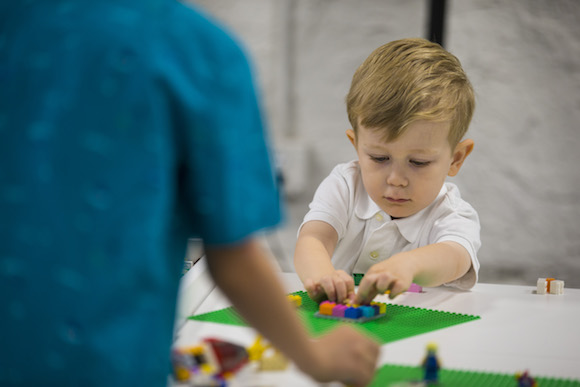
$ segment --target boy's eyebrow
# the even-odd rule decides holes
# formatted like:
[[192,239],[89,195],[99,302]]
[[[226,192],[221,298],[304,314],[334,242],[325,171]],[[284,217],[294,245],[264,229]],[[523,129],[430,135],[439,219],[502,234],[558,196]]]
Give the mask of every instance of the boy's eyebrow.
[[[414,148],[416,149],[411,149],[406,152],[413,154],[431,155],[435,155],[440,154],[438,150],[434,148]],[[372,152],[388,152],[388,149],[386,149],[380,145],[376,144],[363,144],[367,151]]]
[[428,155],[434,155],[439,153],[438,150],[430,148],[416,148],[418,149],[413,149],[409,150],[409,153],[417,154],[416,153]]

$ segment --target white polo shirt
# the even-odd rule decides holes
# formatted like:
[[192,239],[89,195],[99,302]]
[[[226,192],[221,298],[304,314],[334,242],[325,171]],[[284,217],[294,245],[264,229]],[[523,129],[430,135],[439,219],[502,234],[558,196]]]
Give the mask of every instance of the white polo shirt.
[[329,223],[338,233],[338,242],[332,258],[333,267],[352,273],[364,273],[374,264],[388,258],[393,254],[444,241],[454,241],[465,247],[471,256],[472,266],[464,276],[445,285],[467,290],[477,284],[479,265],[477,254],[480,244],[480,226],[477,213],[471,205],[461,199],[458,188],[452,183],[445,183],[433,203],[410,217],[392,220],[369,196],[364,188],[358,161],[354,161],[337,165],[326,179],[321,183],[316,192],[301,226],[308,221],[317,220]]

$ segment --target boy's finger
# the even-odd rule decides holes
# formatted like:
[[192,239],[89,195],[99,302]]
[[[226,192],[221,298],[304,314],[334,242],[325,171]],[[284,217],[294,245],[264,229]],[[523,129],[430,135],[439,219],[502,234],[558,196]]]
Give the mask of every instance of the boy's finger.
[[307,279],[304,283],[305,290],[310,294],[314,294],[316,290],[316,286],[313,280],[311,279]]
[[336,302],[336,290],[334,286],[334,284],[331,278],[327,276],[325,276],[320,280],[320,284],[326,295],[329,301],[334,302]]
[[375,291],[372,291],[363,296],[359,296],[357,293],[357,298],[355,298],[354,304],[365,305],[367,305],[371,303],[374,298],[379,293]]
[[351,297],[354,293],[355,287],[353,278],[349,275],[343,272],[344,273],[340,273],[340,278],[342,282],[341,287],[341,289],[343,288],[344,289],[344,293],[341,291],[339,298],[339,301],[344,302],[348,302],[352,301],[352,297]]
[[354,301],[355,304],[365,304],[370,302],[374,297],[377,293],[375,284],[374,279],[375,281],[375,276],[371,274],[372,275],[365,275],[361,281],[358,288]]
[[347,292],[349,294],[353,292],[354,292],[355,284],[354,286],[354,281],[353,277],[349,275],[345,272],[341,272],[340,275],[344,282],[346,286]]
[[323,298],[322,290],[321,287],[312,280],[311,279],[307,279],[304,283],[305,290],[306,290],[309,296],[312,300],[316,302],[320,302]]
[[393,278],[389,275],[385,273],[381,273],[377,275],[377,279],[375,285],[378,294],[384,293],[388,290],[390,290],[392,294],[394,283]]
[[396,280],[390,285],[391,291],[388,298],[393,299],[397,296],[402,293],[406,290],[401,281]]
[[348,292],[347,286],[345,282],[344,282],[340,277],[336,283],[335,283],[337,298],[337,302],[341,302],[341,303],[347,298]]

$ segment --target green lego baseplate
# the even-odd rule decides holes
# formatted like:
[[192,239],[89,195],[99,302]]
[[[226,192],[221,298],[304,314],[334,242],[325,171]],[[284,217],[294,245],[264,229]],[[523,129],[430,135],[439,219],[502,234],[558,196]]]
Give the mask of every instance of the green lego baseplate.
[[[446,369],[444,368],[439,371],[439,381],[437,385],[448,387],[487,387],[491,386],[496,387],[513,387],[517,386],[517,382],[515,378],[515,374],[507,374],[461,370]],[[372,382],[369,387],[395,387],[418,386],[422,386],[423,370],[420,366],[407,366],[401,365],[385,364],[378,369]],[[532,375],[540,387],[580,387],[580,380],[575,380],[544,377]]]
[[[379,343],[384,344],[428,332],[479,319],[479,316],[470,315],[392,304],[388,304],[385,316],[372,321],[356,324],[357,327],[376,339]],[[297,310],[304,323],[313,335],[319,335],[341,324],[350,324],[345,322],[317,318],[313,315],[318,311],[318,304],[311,299],[305,291],[291,293],[302,297],[302,304]],[[193,320],[243,326],[247,325],[233,308],[231,307],[216,311],[188,317]]]

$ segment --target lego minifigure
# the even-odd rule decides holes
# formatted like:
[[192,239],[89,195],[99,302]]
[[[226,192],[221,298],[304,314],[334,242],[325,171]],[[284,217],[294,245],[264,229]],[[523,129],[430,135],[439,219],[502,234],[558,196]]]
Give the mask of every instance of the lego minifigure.
[[530,376],[527,370],[523,373],[524,374],[518,372],[515,376],[518,383],[517,387],[537,387],[537,383],[534,378]]
[[422,363],[422,366],[424,370],[424,381],[427,385],[436,384],[438,383],[438,374],[440,367],[440,363],[437,356],[437,344],[433,343],[429,343],[427,346],[427,353]]

